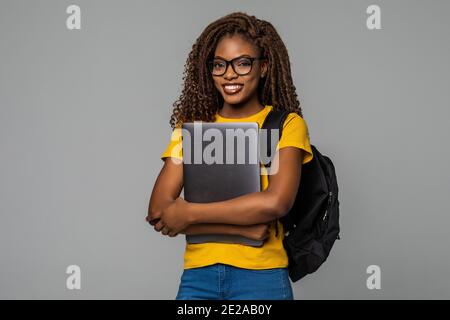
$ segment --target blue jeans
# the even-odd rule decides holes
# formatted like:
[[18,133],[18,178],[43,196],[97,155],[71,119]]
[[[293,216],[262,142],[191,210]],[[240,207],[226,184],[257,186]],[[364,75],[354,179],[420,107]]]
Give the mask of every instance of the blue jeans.
[[176,300],[293,300],[293,294],[288,272],[288,268],[278,268],[259,270],[245,269],[223,264],[215,264],[210,266],[188,269],[184,269],[182,275]]

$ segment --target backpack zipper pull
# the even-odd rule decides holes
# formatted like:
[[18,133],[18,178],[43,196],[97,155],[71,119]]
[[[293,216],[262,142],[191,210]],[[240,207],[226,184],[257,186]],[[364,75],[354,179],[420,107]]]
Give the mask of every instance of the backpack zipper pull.
[[330,205],[332,198],[332,194],[334,194],[330,191],[328,195],[328,204],[327,208],[325,212],[322,220],[325,221],[326,218],[328,213],[328,208]]

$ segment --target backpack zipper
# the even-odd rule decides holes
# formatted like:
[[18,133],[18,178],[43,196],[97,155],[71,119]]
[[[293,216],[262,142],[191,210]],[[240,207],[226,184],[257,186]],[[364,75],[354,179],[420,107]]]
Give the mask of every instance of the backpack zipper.
[[325,221],[326,218],[328,214],[328,209],[330,206],[332,198],[332,192],[330,191],[328,195],[328,204],[322,220]]
[[[328,211],[328,208],[330,207],[331,199],[331,198],[333,194],[331,191],[329,192],[328,205],[323,218],[323,222],[326,219]],[[341,239],[339,233],[336,237],[337,240],[340,240]]]

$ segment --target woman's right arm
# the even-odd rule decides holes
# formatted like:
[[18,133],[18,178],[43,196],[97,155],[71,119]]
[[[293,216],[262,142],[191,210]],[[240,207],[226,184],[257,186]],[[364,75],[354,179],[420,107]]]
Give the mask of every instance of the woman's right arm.
[[180,233],[189,235],[204,234],[217,234],[240,235],[251,239],[258,240],[262,240],[266,239],[269,235],[269,224],[243,225],[214,224],[201,223],[199,224],[194,224],[181,231]]
[[[150,199],[147,219],[153,226],[158,221],[162,211],[178,198],[183,187],[183,166],[181,162],[172,161],[172,157],[165,158],[164,164],[155,182]],[[240,235],[257,240],[264,240],[268,235],[268,224],[244,225],[239,225],[208,223],[200,223],[189,226],[180,233],[188,235],[203,234],[225,234]]]

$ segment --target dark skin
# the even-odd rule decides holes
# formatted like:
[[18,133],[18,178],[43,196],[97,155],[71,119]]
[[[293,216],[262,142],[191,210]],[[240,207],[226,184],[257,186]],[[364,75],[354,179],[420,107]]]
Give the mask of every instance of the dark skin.
[[[275,157],[274,161],[279,166],[276,174],[269,175],[269,187],[263,191],[251,193],[225,201],[210,203],[189,203],[179,196],[183,186],[183,169],[181,163],[166,158],[163,167],[158,176],[153,189],[150,201],[148,215],[145,219],[151,223],[156,231],[160,231],[165,235],[173,237],[180,233],[185,234],[206,234],[210,233],[229,234],[236,234],[259,240],[265,239],[268,235],[268,226],[273,220],[281,218],[292,207],[300,181],[303,156],[303,150],[293,147],[286,147],[279,150]],[[219,113],[223,117],[236,119],[250,116],[264,109],[257,96],[257,89],[260,79],[266,75],[268,66],[266,61],[255,60],[251,73],[243,76],[237,75],[230,65],[223,76],[213,76],[215,86],[224,99],[224,104]],[[215,50],[215,56],[228,60],[244,55],[252,57],[259,57],[259,48],[240,35],[222,37]],[[227,83],[239,83],[244,85],[243,90],[235,95],[227,95],[224,91],[222,85]]]

